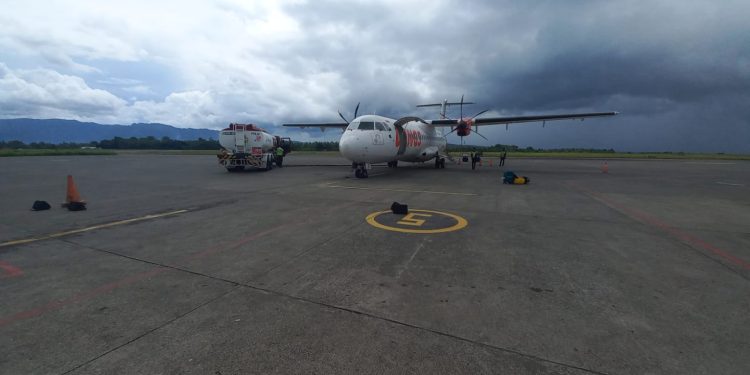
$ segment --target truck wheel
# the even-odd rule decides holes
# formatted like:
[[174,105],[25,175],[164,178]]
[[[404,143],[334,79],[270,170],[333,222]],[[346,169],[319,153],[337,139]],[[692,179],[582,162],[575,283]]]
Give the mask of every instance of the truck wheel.
[[266,171],[269,171],[273,169],[273,163],[270,157],[268,159],[267,157],[266,167]]

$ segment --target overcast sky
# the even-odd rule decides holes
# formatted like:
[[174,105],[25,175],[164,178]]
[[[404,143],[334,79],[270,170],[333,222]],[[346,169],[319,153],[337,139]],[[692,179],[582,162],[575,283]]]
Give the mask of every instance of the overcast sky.
[[159,122],[181,127],[220,128],[231,122],[251,122],[296,139],[338,140],[338,132],[300,131],[275,127],[285,122],[336,121],[338,108],[349,117],[358,101],[362,103],[359,113],[375,113],[396,118],[408,115],[437,118],[436,110],[416,110],[415,104],[461,98],[479,103],[465,109],[468,114],[491,108],[485,116],[590,111],[621,111],[616,118],[532,124],[480,128],[489,141],[473,136],[466,140],[474,144],[516,144],[521,146],[614,148],[619,151],[697,151],[750,153],[750,1],[453,1],[181,1],[0,1],[0,117],[62,118],[113,124]]

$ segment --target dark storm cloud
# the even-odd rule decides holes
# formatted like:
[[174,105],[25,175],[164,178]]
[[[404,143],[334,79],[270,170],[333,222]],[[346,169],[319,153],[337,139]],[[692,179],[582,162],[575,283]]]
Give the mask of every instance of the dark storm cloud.
[[[533,135],[522,139],[533,145],[549,145],[565,138],[571,144],[623,149],[689,149],[712,151],[750,152],[750,138],[739,142],[734,135],[747,135],[750,85],[750,32],[745,21],[750,14],[749,3],[723,2],[540,2],[433,3],[433,9],[414,8],[411,12],[381,4],[354,4],[347,2],[326,1],[292,6],[286,9],[300,22],[309,37],[290,49],[296,56],[278,55],[288,70],[303,72],[307,69],[337,71],[349,85],[342,104],[353,106],[361,100],[364,108],[386,115],[396,116],[414,113],[413,105],[426,100],[457,99],[462,95],[504,114],[609,110],[622,111],[620,116],[601,125],[605,132],[572,127],[565,137],[534,127],[519,132]],[[636,131],[651,134],[647,141],[631,135]],[[506,140],[513,131],[497,134]],[[331,39],[331,30],[338,30],[339,36]]]
[[257,122],[278,133],[291,131],[276,126],[284,122],[337,121],[336,109],[351,118],[355,105],[361,101],[360,113],[375,113],[392,117],[411,115],[434,118],[437,110],[416,110],[415,104],[461,98],[479,103],[466,109],[465,114],[491,108],[485,116],[617,110],[622,115],[575,124],[569,122],[512,126],[507,133],[503,126],[481,129],[491,140],[472,137],[467,141],[479,144],[509,143],[538,147],[592,147],[625,150],[700,150],[750,153],[750,104],[750,1],[527,1],[334,1],[249,2],[238,0],[215,2],[128,2],[93,8],[74,0],[67,0],[42,8],[21,2],[0,16],[0,104],[6,116],[42,117],[55,116],[113,122],[163,122],[181,126],[222,128],[228,122]]

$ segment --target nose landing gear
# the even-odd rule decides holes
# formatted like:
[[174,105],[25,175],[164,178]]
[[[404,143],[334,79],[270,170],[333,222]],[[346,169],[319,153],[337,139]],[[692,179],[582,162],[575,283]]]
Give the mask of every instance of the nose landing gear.
[[354,163],[353,162],[352,167],[355,171],[355,177],[358,178],[367,178],[368,176],[367,167],[366,169],[366,164],[362,163]]

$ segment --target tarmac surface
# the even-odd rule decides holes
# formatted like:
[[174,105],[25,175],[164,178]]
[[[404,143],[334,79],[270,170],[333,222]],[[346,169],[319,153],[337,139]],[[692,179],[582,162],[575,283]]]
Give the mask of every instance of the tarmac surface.
[[[368,179],[354,179],[345,159],[329,155],[290,155],[281,169],[229,173],[218,166],[214,156],[129,155],[0,158],[0,373],[5,374],[219,374],[280,373],[733,374],[750,374],[750,162],[737,161],[608,160],[608,173],[601,173],[602,160],[509,159],[503,169],[485,160],[474,172],[466,163],[437,170],[430,164],[401,164],[397,170],[375,166]],[[72,213],[61,208],[67,175],[71,173],[89,210]],[[531,179],[530,185],[502,185],[502,170],[512,170]],[[409,205],[411,217],[385,213],[394,201]],[[53,207],[50,211],[30,212],[34,200],[47,200]]]

